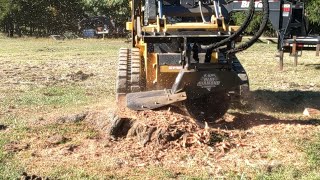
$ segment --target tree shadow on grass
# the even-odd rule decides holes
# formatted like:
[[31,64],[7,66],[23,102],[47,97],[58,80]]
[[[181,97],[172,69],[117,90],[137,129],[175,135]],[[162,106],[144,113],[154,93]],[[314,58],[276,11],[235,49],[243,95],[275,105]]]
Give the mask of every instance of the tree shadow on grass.
[[230,113],[235,117],[232,122],[223,122],[212,125],[212,127],[232,130],[233,129],[237,129],[246,130],[256,126],[263,125],[288,124],[289,125],[311,125],[318,126],[320,125],[320,121],[319,119],[299,120],[283,120],[261,113],[251,113],[247,114],[237,113]]
[[[266,115],[269,113],[300,114],[302,115],[305,108],[313,108],[320,109],[320,91],[301,91],[297,90],[293,91],[282,91],[260,90],[250,92],[250,96],[246,107],[240,109],[244,112],[252,112],[256,111],[260,113],[231,113],[231,115],[235,116],[232,122],[226,122],[228,117],[222,118],[222,122],[214,123],[209,123],[210,126],[214,128],[233,129],[248,129],[257,126],[261,125],[284,124],[316,125],[314,126],[320,125],[320,119],[298,120],[289,120],[279,119],[270,115]],[[184,111],[176,107],[171,107],[171,111],[186,116],[190,116]],[[200,127],[205,127],[204,123],[196,121]]]
[[320,64],[306,64],[305,66],[309,67],[313,67],[317,70],[320,70]]
[[259,111],[259,113],[232,113],[230,114],[236,117],[230,122],[222,122],[212,126],[217,127],[228,129],[248,129],[252,127],[261,125],[284,124],[316,125],[320,125],[320,119],[318,118],[306,120],[287,120],[279,119],[269,115],[265,115],[268,113],[290,113],[297,114],[297,113],[302,115],[305,108],[313,108],[320,109],[320,92],[316,91],[280,91],[260,90],[250,92],[250,96],[248,104],[243,110],[252,112],[253,111]]
[[250,92],[250,96],[248,104],[247,110],[259,110],[268,112],[295,113],[300,113],[302,114],[305,108],[320,108],[320,91],[301,91],[297,90],[291,91],[281,91],[261,90]]

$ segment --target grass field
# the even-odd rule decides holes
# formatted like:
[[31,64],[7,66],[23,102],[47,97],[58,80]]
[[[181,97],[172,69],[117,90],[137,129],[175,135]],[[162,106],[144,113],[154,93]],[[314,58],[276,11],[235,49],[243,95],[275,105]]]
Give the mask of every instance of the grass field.
[[161,161],[156,163],[134,158],[129,152],[117,151],[121,143],[104,139],[102,133],[91,127],[89,122],[63,123],[56,122],[57,118],[71,114],[99,110],[103,111],[115,108],[114,89],[118,48],[130,46],[121,39],[109,40],[80,40],[56,41],[49,39],[9,39],[2,37],[0,43],[0,179],[17,179],[24,173],[55,179],[168,179],[172,178],[187,179],[320,179],[320,116],[306,117],[302,114],[305,108],[320,108],[320,58],[315,56],[315,52],[305,52],[300,59],[298,67],[293,67],[293,58],[285,56],[285,71],[278,71],[277,61],[274,57],[276,46],[260,43],[238,55],[248,73],[252,90],[250,108],[240,110],[232,108],[228,114],[234,117],[234,121],[221,129],[244,135],[242,139],[245,145],[231,148],[219,159],[200,151],[195,152],[190,149],[182,149],[182,153],[172,152],[165,152],[166,161]]

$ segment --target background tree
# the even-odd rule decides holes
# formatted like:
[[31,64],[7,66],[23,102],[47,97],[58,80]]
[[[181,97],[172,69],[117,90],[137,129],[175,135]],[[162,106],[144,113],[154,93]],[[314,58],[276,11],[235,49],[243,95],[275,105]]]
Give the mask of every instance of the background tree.
[[9,36],[13,36],[13,31],[19,35],[23,34],[28,35],[32,35],[41,36],[49,34],[58,34],[67,31],[77,32],[77,25],[80,20],[84,15],[84,4],[83,0],[46,0],[48,1],[40,0],[0,0],[0,21],[2,26],[2,30],[8,33]]
[[[46,36],[52,34],[60,34],[67,31],[78,32],[78,22],[85,17],[99,16],[104,15],[108,18],[112,19],[115,23],[117,28],[123,26],[130,16],[129,5],[129,0],[0,0],[0,29],[11,37],[15,34],[19,35],[42,36]],[[313,29],[312,33],[319,33],[320,29],[320,0],[310,0],[306,1],[306,14],[310,23],[310,29]],[[246,33],[249,34],[253,34],[260,24],[261,20],[261,13],[257,12],[257,16],[255,16]],[[245,17],[245,13],[242,12],[232,14],[233,21],[237,24],[241,24]],[[270,23],[265,35],[275,35],[275,34]]]
[[113,20],[116,24],[116,26],[122,26],[127,21],[130,16],[130,13],[129,0],[84,0],[85,2],[85,11],[88,16],[97,16],[104,15]]
[[306,2],[306,10],[305,8],[306,13],[305,13],[310,23],[309,25],[311,33],[315,33],[319,34],[320,32],[320,0],[309,0],[307,1]]
[[[246,28],[245,34],[249,35],[253,35],[259,28],[262,21],[262,18],[263,16],[261,12],[256,12],[255,15],[252,20],[250,24],[247,29]],[[231,18],[234,24],[241,25],[245,20],[247,15],[246,12],[237,12],[232,14]],[[269,22],[267,27],[264,33],[265,36],[276,36],[276,33],[272,26],[273,25]]]

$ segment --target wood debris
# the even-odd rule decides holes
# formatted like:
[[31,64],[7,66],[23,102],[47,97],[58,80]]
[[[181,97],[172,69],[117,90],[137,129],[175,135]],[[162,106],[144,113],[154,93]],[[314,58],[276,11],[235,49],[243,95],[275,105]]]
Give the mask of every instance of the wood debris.
[[[125,131],[127,132],[126,136],[121,136],[122,140],[128,141],[125,147],[121,147],[126,151],[132,151],[138,157],[143,157],[143,159],[150,159],[150,161],[160,161],[164,158],[168,151],[174,151],[179,152],[180,150],[187,149],[192,152],[202,151],[217,157],[222,157],[232,148],[242,147],[247,145],[243,140],[244,135],[232,131],[228,131],[210,127],[208,123],[200,124],[192,119],[188,116],[174,112],[170,108],[169,110],[155,111],[132,112],[132,114],[128,113],[125,119],[130,121],[131,126]],[[124,131],[122,125],[120,131]]]
[[303,115],[310,117],[313,116],[320,115],[320,110],[312,108],[306,108],[303,113]]

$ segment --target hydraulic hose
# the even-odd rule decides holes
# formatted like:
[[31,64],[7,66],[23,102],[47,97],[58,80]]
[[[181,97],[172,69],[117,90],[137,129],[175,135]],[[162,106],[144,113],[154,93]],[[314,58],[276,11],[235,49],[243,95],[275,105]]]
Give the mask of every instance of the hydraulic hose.
[[217,43],[208,45],[201,45],[201,48],[206,50],[211,49],[215,49],[222,46],[226,45],[229,42],[234,40],[240,36],[247,28],[252,20],[253,16],[254,16],[255,8],[255,0],[250,0],[249,10],[248,10],[246,19],[242,25],[237,31],[227,38]]
[[202,9],[202,0],[200,0],[199,3],[199,7],[201,16],[203,23],[207,23],[204,16]]
[[269,17],[269,4],[268,0],[263,0],[263,19],[259,29],[255,34],[248,42],[244,43],[233,49],[229,50],[226,51],[227,54],[234,54],[242,51],[247,49],[253,45],[260,37],[263,33],[268,23]]

